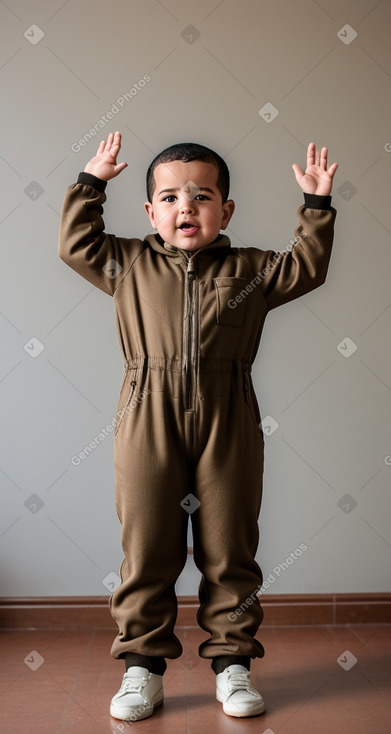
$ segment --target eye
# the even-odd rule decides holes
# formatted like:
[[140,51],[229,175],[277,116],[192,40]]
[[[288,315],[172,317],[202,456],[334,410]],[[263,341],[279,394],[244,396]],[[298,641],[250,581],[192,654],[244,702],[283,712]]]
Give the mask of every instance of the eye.
[[168,203],[171,203],[176,200],[176,199],[175,195],[169,195],[163,198],[165,199],[161,200]]
[[198,194],[195,198],[199,200],[200,201],[204,201],[209,200],[209,197],[205,195],[201,194]]

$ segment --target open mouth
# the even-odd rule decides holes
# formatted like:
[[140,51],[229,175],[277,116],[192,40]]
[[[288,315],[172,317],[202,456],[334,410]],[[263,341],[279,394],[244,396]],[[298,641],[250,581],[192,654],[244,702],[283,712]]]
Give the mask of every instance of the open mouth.
[[179,228],[180,228],[182,232],[189,235],[193,235],[194,234],[198,231],[199,227],[189,222],[184,222],[186,223],[181,224]]

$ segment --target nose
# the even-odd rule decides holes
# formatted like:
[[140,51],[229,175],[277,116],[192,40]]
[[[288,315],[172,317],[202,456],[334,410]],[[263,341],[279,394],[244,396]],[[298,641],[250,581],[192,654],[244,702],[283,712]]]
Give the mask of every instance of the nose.
[[200,190],[197,184],[196,185],[193,181],[189,181],[185,184],[184,184],[180,190],[179,202],[179,206],[182,213],[185,213],[194,211],[196,207],[195,202],[195,198]]
[[194,211],[195,209],[194,199],[190,199],[186,196],[182,196],[180,199],[179,204],[180,211],[183,213],[189,213]]

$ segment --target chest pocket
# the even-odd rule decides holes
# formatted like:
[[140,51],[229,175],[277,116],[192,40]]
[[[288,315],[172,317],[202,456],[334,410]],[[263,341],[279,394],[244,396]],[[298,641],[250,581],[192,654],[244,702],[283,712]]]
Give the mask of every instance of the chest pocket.
[[239,298],[241,291],[245,291],[245,287],[247,283],[247,278],[224,276],[226,277],[217,277],[213,278],[216,295],[216,317],[217,323],[224,326],[237,327],[241,327],[243,322],[246,304],[246,292],[242,293],[241,297]]

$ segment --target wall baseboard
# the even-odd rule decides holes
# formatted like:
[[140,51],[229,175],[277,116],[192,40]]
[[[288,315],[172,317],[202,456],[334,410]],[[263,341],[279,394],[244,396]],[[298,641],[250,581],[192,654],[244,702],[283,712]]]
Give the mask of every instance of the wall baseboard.
[[[309,594],[261,595],[260,599],[264,612],[263,626],[303,626],[361,624],[391,624],[391,593],[363,593],[359,594]],[[95,597],[34,597],[0,598],[0,629],[53,629],[76,628],[118,628],[110,613],[107,596]],[[176,627],[197,627],[196,614],[199,604],[197,596],[180,596],[178,600],[178,614]]]

